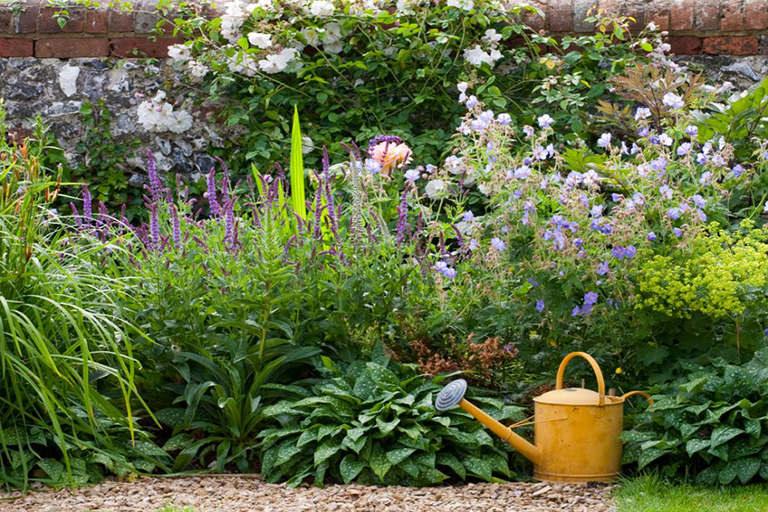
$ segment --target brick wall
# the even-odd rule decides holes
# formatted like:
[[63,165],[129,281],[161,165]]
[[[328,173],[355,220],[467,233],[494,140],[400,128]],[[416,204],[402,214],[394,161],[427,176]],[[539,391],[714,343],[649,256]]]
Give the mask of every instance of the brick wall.
[[62,29],[54,18],[58,8],[49,6],[48,0],[38,0],[10,3],[5,0],[0,0],[0,57],[76,58],[93,57],[149,57],[160,58],[167,57],[167,46],[180,41],[169,36],[152,39],[149,35],[160,19],[155,11],[154,2],[135,1],[131,12],[98,8],[87,9],[74,5],[68,8],[69,18]]
[[[525,20],[532,28],[556,35],[588,33],[595,28],[584,21],[590,8],[596,6],[609,12],[630,16],[637,19],[632,28],[636,31],[653,21],[661,30],[668,31],[673,52],[680,54],[742,55],[768,55],[768,0],[527,0],[545,13],[544,18],[527,14]],[[70,7],[70,21],[61,29],[53,16],[57,9],[49,6],[46,0],[11,3],[6,0],[0,0],[0,57],[76,58],[81,57],[167,57],[166,47],[178,41],[169,35],[153,41],[149,35],[159,19],[154,12],[154,0],[136,0],[133,12],[112,11],[105,9]]]

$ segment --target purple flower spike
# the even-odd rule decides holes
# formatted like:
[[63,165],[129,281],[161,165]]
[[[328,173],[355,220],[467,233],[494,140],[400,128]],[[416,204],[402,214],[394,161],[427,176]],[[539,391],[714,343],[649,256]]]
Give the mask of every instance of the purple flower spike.
[[220,210],[220,206],[216,198],[215,168],[213,166],[208,174],[207,189],[208,200],[210,205],[211,215],[215,216],[219,214]]
[[173,234],[174,246],[179,249],[181,245],[180,222],[177,210],[172,204],[170,208],[172,217],[173,227]]
[[163,191],[163,185],[157,173],[155,162],[152,152],[148,148],[147,152],[148,162],[149,188],[153,204],[158,204],[162,201]]
[[92,218],[92,200],[90,192],[87,186],[83,185],[83,224],[86,225],[90,225]]
[[160,250],[160,236],[159,225],[158,212],[157,205],[153,205],[150,218],[150,250]]

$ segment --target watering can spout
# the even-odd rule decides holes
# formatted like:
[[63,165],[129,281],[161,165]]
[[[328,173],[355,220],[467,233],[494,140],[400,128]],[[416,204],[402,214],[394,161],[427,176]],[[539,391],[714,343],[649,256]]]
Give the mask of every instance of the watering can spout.
[[499,437],[513,446],[518,452],[536,465],[540,464],[542,456],[540,449],[517,434],[510,428],[499,422],[467,400],[463,398],[467,388],[466,380],[458,379],[445,386],[437,396],[435,404],[436,409],[442,411],[450,409],[457,405],[470,414]]

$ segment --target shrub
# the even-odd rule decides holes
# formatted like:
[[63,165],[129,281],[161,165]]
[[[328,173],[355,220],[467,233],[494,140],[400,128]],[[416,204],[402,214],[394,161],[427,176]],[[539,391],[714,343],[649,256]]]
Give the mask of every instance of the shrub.
[[[490,481],[495,473],[511,478],[507,451],[486,432],[481,424],[460,410],[439,412],[434,409],[434,399],[445,376],[427,381],[414,372],[414,366],[394,364],[383,356],[379,346],[373,362],[356,361],[344,367],[323,358],[324,368],[317,368],[325,377],[306,389],[294,389],[296,397],[268,407],[264,413],[280,422],[280,428],[264,430],[261,448],[262,471],[267,481],[274,482],[288,478],[288,485],[297,485],[311,476],[316,485],[322,485],[327,476],[345,483],[355,480],[368,484],[427,485],[439,483],[451,477],[465,479],[469,476]],[[477,397],[476,401],[498,420],[522,420],[522,409],[497,399]]]
[[655,404],[635,418],[636,426],[620,435],[626,443],[623,463],[636,463],[639,469],[655,467],[667,475],[696,477],[699,482],[710,484],[719,483],[725,485],[737,482],[744,484],[757,479],[768,479],[768,455],[764,392],[768,377],[768,353],[764,348],[746,365],[731,365],[720,359],[715,359],[705,366],[688,367],[688,375],[654,393]]
[[483,103],[508,110],[517,125],[532,121],[532,107],[551,108],[566,139],[589,131],[582,113],[610,92],[604,79],[621,72],[633,60],[640,44],[652,48],[645,40],[631,40],[625,19],[614,20],[601,14],[589,18],[603,28],[595,34],[557,40],[537,34],[523,25],[523,20],[543,15],[533,8],[514,2],[483,0],[436,5],[421,1],[289,2],[268,0],[249,4],[237,1],[223,3],[221,16],[208,20],[190,5],[185,19],[174,19],[175,28],[191,41],[171,48],[171,54],[187,72],[191,81],[201,84],[213,98],[227,101],[226,122],[247,127],[234,167],[239,169],[241,158],[261,166],[281,158],[293,105],[299,105],[311,134],[306,148],[309,164],[317,164],[321,156],[311,148],[327,145],[332,154],[344,154],[338,142],[351,139],[361,144],[380,133],[392,133],[407,140],[419,161],[435,163],[450,150],[452,133],[463,113],[454,96],[456,83],[467,80],[477,85],[473,92]]

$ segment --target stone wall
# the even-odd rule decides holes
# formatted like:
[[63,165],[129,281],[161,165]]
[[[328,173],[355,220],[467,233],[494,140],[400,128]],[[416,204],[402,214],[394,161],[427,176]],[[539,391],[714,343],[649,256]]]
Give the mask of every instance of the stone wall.
[[[209,155],[209,147],[221,145],[224,138],[234,137],[211,119],[213,108],[197,106],[187,89],[178,95],[171,90],[166,101],[192,117],[192,122],[178,133],[151,133],[137,124],[137,109],[150,95],[178,81],[167,58],[167,47],[179,41],[166,32],[156,39],[151,34],[161,19],[152,0],[137,0],[131,12],[101,8],[69,7],[69,19],[62,28],[53,17],[58,8],[49,6],[45,0],[17,3],[0,0],[0,98],[4,98],[12,135],[21,138],[31,130],[35,114],[40,113],[56,134],[69,159],[75,163],[84,156],[76,148],[88,133],[79,112],[84,103],[102,102],[114,117],[112,135],[118,138],[140,138],[141,145],[124,165],[124,170],[137,185],[144,177],[146,148],[156,150],[159,170],[184,172],[194,178],[210,169],[213,161]],[[673,50],[680,54],[691,54],[712,73],[748,86],[767,74],[768,65],[768,0],[531,0],[544,14],[543,18],[526,14],[526,22],[534,28],[557,36],[590,32],[595,28],[583,21],[592,5],[635,18],[634,29],[638,30],[651,22],[668,31]],[[183,97],[182,105],[175,101]]]

